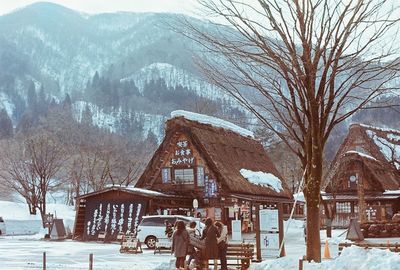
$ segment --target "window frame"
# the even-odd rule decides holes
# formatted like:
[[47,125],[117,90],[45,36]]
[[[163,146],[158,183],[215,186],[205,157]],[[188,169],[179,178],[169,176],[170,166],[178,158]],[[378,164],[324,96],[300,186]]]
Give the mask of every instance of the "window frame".
[[[194,185],[195,183],[195,173],[194,168],[174,168],[173,181],[174,184]],[[182,171],[183,181],[181,180],[178,181],[176,177],[177,177],[177,171]],[[186,175],[192,175],[192,179],[188,181],[188,178],[185,178],[185,171],[191,171],[192,173]]]

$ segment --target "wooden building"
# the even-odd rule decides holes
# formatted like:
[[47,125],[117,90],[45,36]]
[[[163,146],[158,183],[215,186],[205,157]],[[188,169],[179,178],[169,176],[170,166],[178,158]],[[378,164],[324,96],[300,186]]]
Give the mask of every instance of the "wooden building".
[[105,234],[104,241],[115,241],[120,233],[134,232],[141,220],[142,215],[149,214],[149,208],[153,208],[161,205],[172,208],[191,203],[182,197],[169,195],[154,191],[131,187],[112,186],[102,190],[86,194],[77,198],[78,209],[76,213],[74,228],[73,239],[85,241],[91,241],[98,240],[99,234]]
[[[348,225],[350,217],[358,217],[362,222],[374,220],[389,220],[400,208],[400,131],[385,129],[359,124],[352,124],[349,129],[349,133],[340,147],[324,179],[325,193],[322,193],[322,199],[329,204],[330,208],[337,211],[333,222],[333,226],[340,226],[344,227]],[[325,213],[323,210],[322,223],[325,223]],[[360,216],[359,212],[365,214]]]
[[[181,205],[181,209],[186,209],[189,214],[201,217],[207,216],[222,221],[229,226],[231,220],[237,215],[243,220],[244,230],[250,229],[254,223],[256,205],[290,210],[289,204],[293,203],[291,192],[268,156],[260,142],[254,139],[251,132],[220,119],[182,111],[172,113],[173,118],[166,122],[166,130],[164,139],[135,186],[139,188],[154,190],[166,194],[187,198],[190,203]],[[173,214],[176,209],[167,206],[153,204],[150,212],[165,211]],[[193,209],[191,203],[195,198],[198,202],[198,209]]]

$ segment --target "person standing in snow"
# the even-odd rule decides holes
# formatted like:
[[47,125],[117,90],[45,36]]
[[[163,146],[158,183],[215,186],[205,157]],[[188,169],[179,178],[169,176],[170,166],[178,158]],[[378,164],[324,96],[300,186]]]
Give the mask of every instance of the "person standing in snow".
[[210,259],[214,259],[214,260],[218,259],[218,247],[217,240],[220,235],[217,228],[213,223],[213,221],[211,218],[207,218],[205,222],[206,227],[204,228],[203,233],[201,239],[205,239],[204,262],[205,260],[206,267],[208,270],[208,260]]
[[218,249],[219,257],[221,265],[221,270],[227,270],[227,260],[226,256],[227,254],[228,236],[228,232],[227,228],[223,223],[218,221],[218,222],[214,223],[217,228],[220,235],[217,240],[218,245]]
[[165,227],[165,235],[169,238],[171,238],[173,234],[174,231],[173,226],[168,220],[166,220],[164,221]]
[[[191,221],[188,228],[187,227],[188,234],[189,232],[189,237],[196,237],[196,225],[197,225],[195,221]],[[195,248],[191,245],[189,245],[188,249],[188,253],[189,257],[187,263],[187,265],[191,265],[190,264],[195,255]]]
[[175,232],[173,233],[172,240],[172,245],[171,252],[175,254],[176,260],[176,261],[175,265],[177,269],[184,269],[185,265],[185,259],[187,254],[189,243],[189,234],[185,227],[185,223],[182,221],[177,221],[176,228]]

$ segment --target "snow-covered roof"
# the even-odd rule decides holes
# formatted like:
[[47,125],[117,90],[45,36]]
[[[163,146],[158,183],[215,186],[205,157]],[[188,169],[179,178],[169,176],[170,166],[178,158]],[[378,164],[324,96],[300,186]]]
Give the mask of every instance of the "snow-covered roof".
[[293,194],[294,199],[301,202],[305,202],[305,200],[306,202],[305,197],[303,192],[301,192]]
[[385,195],[396,194],[400,194],[400,190],[384,190],[386,191],[382,193]]
[[104,192],[112,190],[124,190],[128,192],[133,192],[141,194],[141,195],[156,196],[168,197],[173,195],[170,195],[166,194],[156,191],[142,188],[138,188],[133,186],[123,186],[111,184],[106,184],[105,189],[85,194],[79,197],[81,197],[82,198],[98,194]]
[[376,158],[373,157],[364,153],[352,150],[348,151],[344,154],[356,154],[362,157],[363,157],[377,161]]
[[[366,131],[367,134],[374,142],[379,148],[381,152],[387,160],[395,165],[397,169],[400,169],[400,131],[396,131],[391,129],[384,129],[373,127],[363,125],[364,128],[368,128]],[[387,135],[384,137],[377,133],[380,131]]]
[[400,130],[393,129],[387,128],[378,127],[364,124],[356,124],[367,129],[371,129],[384,132],[389,133],[400,133]]
[[257,172],[246,169],[241,169],[240,171],[241,175],[245,178],[250,182],[254,184],[256,184],[268,187],[273,189],[277,192],[279,193],[279,192],[283,191],[282,183],[281,182],[279,178],[274,175],[270,173],[267,173],[260,171]]
[[133,187],[127,186],[129,187],[125,187],[125,189],[132,191],[141,193],[153,196],[165,196],[167,195],[160,192],[155,191],[147,189]]
[[188,120],[195,121],[204,124],[209,124],[215,127],[218,127],[232,131],[246,137],[249,137],[254,138],[254,134],[253,132],[238,126],[230,122],[214,117],[206,115],[196,113],[182,110],[177,110],[172,112],[171,113],[171,118],[179,117],[183,117]]

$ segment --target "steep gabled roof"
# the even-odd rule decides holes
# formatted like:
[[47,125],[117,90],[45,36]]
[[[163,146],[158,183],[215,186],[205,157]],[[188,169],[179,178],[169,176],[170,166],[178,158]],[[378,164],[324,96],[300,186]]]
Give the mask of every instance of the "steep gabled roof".
[[[210,124],[206,124],[195,121],[189,120],[182,116],[177,116],[167,121],[166,126],[166,136],[142,175],[139,180],[136,186],[141,187],[150,187],[158,174],[160,169],[160,161],[171,139],[178,133],[182,133],[186,134],[207,163],[207,164],[221,182],[224,189],[234,193],[293,198],[286,183],[269,158],[260,142],[255,140],[249,136],[245,136],[233,130],[217,126]],[[269,173],[280,179],[283,190],[279,192],[267,186],[254,184],[247,180],[240,172],[241,168],[256,172],[260,171],[265,173]]]
[[368,170],[373,177],[371,185],[379,184],[381,190],[396,190],[400,188],[400,174],[399,167],[400,141],[400,131],[385,129],[359,124],[351,124],[349,132],[339,149],[325,177],[324,187],[326,188],[329,183],[344,170],[349,163],[356,160],[362,163],[365,169]]

